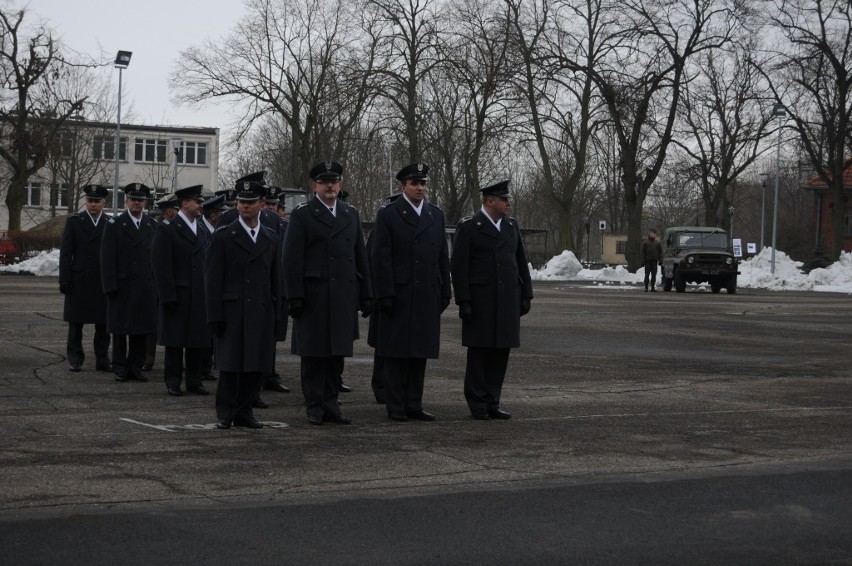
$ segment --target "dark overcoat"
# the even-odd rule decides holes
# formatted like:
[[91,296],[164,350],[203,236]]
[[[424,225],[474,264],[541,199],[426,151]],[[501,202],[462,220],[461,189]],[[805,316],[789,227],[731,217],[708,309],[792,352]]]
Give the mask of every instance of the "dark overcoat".
[[293,320],[291,350],[294,355],[313,357],[352,356],[358,325],[357,313],[359,302],[373,297],[368,261],[359,215],[356,209],[338,199],[335,217],[319,199],[312,198],[294,209],[289,216],[289,223],[284,241],[284,270],[285,292],[287,299],[303,299],[304,316]]
[[63,320],[72,323],[80,323],[105,324],[107,316],[107,301],[102,289],[101,276],[100,250],[104,228],[107,223],[107,215],[102,213],[96,226],[87,212],[70,214],[63,230],[60,247],[59,270],[59,284],[70,286],[64,300]]
[[518,225],[515,219],[507,216],[502,220],[500,232],[481,210],[476,214],[461,221],[457,227],[452,250],[451,269],[456,304],[470,301],[472,308],[472,320],[462,322],[462,345],[469,347],[512,348],[520,346],[520,304],[522,298],[533,299],[532,287],[526,254]]
[[280,293],[280,245],[277,234],[262,224],[255,243],[238,221],[217,228],[207,251],[205,272],[207,311],[207,320],[211,323],[224,322],[224,331],[213,339],[218,370],[228,372],[274,372],[275,326],[280,313],[277,303]]
[[441,210],[427,202],[423,203],[420,216],[404,197],[379,208],[372,236],[370,256],[375,295],[379,302],[386,297],[393,297],[393,309],[388,313],[376,307],[372,316],[376,319],[376,352],[379,356],[401,358],[437,358],[439,352],[442,300],[451,298],[448,248],[446,238],[444,216]]
[[[159,304],[158,311],[158,343],[164,346],[186,348],[210,348],[211,336],[206,317],[206,307],[204,283],[204,264],[205,254],[211,235],[203,221],[196,220],[196,235],[182,217],[178,215],[170,222],[159,226],[153,239],[152,252],[152,263]],[[163,307],[171,303],[175,306],[168,308]]]
[[101,277],[103,292],[108,295],[107,302],[107,331],[113,334],[128,335],[155,334],[157,329],[157,301],[151,262],[151,248],[157,225],[149,216],[143,213],[140,228],[136,228],[128,212],[126,211],[117,217],[109,219],[105,227],[101,247]]

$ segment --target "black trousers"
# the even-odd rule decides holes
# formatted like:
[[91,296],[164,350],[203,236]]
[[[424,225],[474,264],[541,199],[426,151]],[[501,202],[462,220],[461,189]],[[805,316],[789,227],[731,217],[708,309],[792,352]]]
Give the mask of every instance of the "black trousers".
[[146,335],[146,344],[145,359],[144,363],[151,366],[155,363],[157,344],[157,338],[156,334]]
[[656,283],[657,267],[658,263],[654,261],[645,262],[644,269],[644,286],[647,291],[649,284],[649,277],[650,279],[650,284],[651,288],[654,288]]
[[503,382],[505,377],[510,349],[506,348],[494,348],[468,347],[464,386],[464,395],[471,412],[489,411],[499,408]]
[[371,381],[371,386],[376,400],[381,403],[385,402],[383,365],[384,365],[384,357],[377,355],[374,350],[374,360]]
[[253,418],[252,402],[258,395],[263,383],[264,376],[263,372],[232,372],[220,371],[216,394],[216,411],[218,419],[230,421],[237,420],[248,420]]
[[213,350],[212,346],[202,349],[201,360],[201,372],[202,378],[209,378],[213,377],[213,369],[214,365],[213,358]]
[[404,413],[422,410],[422,401],[426,362],[426,358],[402,358],[384,357],[383,364],[383,378],[387,413]]
[[141,366],[144,364],[147,335],[143,334],[139,335],[122,335],[112,334],[112,362],[114,374],[125,377],[142,375]]
[[[84,323],[69,323],[66,354],[69,365],[82,365],[85,358],[82,342]],[[106,324],[94,324],[95,329],[93,341],[93,347],[97,365],[109,365],[109,352],[110,336],[106,330]]]
[[340,371],[342,367],[343,359],[342,355],[331,357],[301,357],[301,383],[307,415],[321,418],[341,414],[338,402]]
[[182,366],[185,358],[185,367],[186,385],[187,389],[197,388],[202,385],[201,380],[202,357],[207,348],[183,348],[166,346],[164,358],[164,379],[166,387],[179,387],[181,383]]

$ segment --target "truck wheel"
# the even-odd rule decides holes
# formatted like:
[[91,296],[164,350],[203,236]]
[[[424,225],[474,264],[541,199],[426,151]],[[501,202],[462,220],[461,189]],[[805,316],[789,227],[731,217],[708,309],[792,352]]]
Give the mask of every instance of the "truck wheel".
[[728,283],[726,286],[726,290],[728,294],[736,294],[737,288],[737,280],[736,276],[731,276]]
[[720,293],[721,289],[721,285],[717,283],[711,283],[710,285],[712,293],[716,294]]
[[673,279],[674,279],[673,283],[677,293],[684,293],[686,289],[686,282],[685,278],[682,274],[677,271],[675,271]]

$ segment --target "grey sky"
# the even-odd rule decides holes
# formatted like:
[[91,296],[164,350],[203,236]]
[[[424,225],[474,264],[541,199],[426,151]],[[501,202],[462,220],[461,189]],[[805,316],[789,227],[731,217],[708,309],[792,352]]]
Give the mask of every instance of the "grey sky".
[[[135,123],[151,125],[193,126],[226,128],[232,119],[225,105],[207,105],[203,108],[174,106],[169,100],[168,75],[179,52],[192,45],[200,45],[206,38],[216,39],[227,34],[244,12],[241,0],[147,0],[139,1],[93,0],[30,0],[26,5],[30,15],[42,18],[68,46],[81,53],[96,55],[102,52],[112,59],[119,49],[133,52],[131,63],[122,76],[123,105],[132,105]],[[117,86],[119,72],[113,68],[111,76]],[[21,2],[15,2],[16,7],[23,6]]]

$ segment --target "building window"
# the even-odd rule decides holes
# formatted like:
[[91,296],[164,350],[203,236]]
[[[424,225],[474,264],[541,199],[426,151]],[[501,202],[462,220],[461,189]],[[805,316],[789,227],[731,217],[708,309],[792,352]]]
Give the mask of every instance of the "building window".
[[616,253],[618,254],[625,255],[627,246],[627,241],[625,240],[617,240],[616,243]]
[[31,206],[41,206],[42,202],[42,184],[39,182],[28,182],[26,189],[27,196],[26,205]]
[[[114,136],[100,135],[95,135],[93,143],[93,151],[96,158],[102,160],[115,161],[114,140]],[[126,154],[127,138],[120,138],[119,159],[126,162]]]
[[852,236],[852,209],[847,208],[845,213],[844,220],[844,236]]
[[[115,208],[120,212],[125,206],[125,196],[123,191],[119,191],[117,197],[117,204]],[[112,198],[115,194],[114,190],[110,189],[110,195],[106,198],[105,208],[110,212],[113,208],[113,202]]]
[[178,158],[178,163],[201,165],[206,165],[207,142],[181,142]]
[[166,141],[164,140],[136,138],[135,143],[135,161],[140,162],[157,162],[164,163],[166,160]]
[[56,143],[56,153],[59,157],[66,158],[72,157],[74,153],[74,135],[68,132],[61,132],[57,134]]
[[57,197],[56,208],[68,208],[69,204],[69,194],[70,192],[67,184],[63,182],[59,187],[57,191]]

